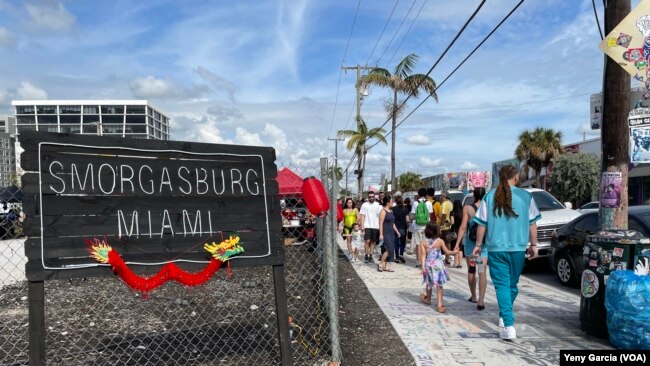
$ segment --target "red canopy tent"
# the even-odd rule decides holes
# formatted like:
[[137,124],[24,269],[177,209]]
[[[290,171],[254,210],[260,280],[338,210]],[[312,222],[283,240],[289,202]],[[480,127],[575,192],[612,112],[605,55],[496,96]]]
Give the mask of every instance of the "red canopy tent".
[[278,183],[280,196],[302,196],[301,188],[303,183],[303,178],[298,175],[289,168],[285,167],[279,171],[276,179]]

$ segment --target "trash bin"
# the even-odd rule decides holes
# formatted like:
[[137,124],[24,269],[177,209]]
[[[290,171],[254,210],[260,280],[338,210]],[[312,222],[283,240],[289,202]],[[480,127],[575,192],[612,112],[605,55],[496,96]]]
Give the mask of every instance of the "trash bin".
[[607,318],[605,304],[605,288],[611,271],[632,269],[637,245],[649,243],[639,232],[631,230],[604,230],[588,237],[585,241],[583,253],[584,269],[581,279],[581,300],[580,313],[581,329],[593,336],[608,337],[607,324]]

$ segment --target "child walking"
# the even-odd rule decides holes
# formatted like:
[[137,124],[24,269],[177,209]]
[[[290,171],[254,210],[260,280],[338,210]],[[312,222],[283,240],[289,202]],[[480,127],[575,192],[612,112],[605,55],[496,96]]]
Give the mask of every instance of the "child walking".
[[358,256],[360,250],[364,248],[364,242],[363,233],[360,229],[358,224],[355,223],[353,226],[352,231],[350,235],[352,240],[351,241],[352,246],[351,261],[354,263],[359,262]]
[[449,275],[444,266],[444,257],[443,252],[448,255],[455,255],[457,251],[449,251],[441,238],[441,229],[439,225],[434,222],[429,222],[426,226],[424,232],[425,237],[420,246],[420,254],[423,282],[426,286],[426,293],[420,294],[420,300],[427,305],[431,305],[432,290],[435,286],[437,290],[437,306],[436,310],[441,313],[445,313],[446,309],[443,303],[443,285],[450,280]]

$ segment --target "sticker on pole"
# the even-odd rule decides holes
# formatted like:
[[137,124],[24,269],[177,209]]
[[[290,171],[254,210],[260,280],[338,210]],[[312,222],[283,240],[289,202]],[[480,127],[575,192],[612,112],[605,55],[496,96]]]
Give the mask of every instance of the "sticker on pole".
[[598,291],[599,287],[599,281],[596,275],[593,271],[587,269],[582,272],[581,287],[581,293],[584,298],[590,298],[596,295]]
[[621,172],[602,172],[601,188],[601,207],[606,208],[618,208],[620,205],[622,174]]

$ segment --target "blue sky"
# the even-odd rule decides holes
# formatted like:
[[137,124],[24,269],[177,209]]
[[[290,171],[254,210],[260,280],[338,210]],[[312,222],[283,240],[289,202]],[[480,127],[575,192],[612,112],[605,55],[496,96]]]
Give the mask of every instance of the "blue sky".
[[[343,73],[335,105],[340,66],[369,63],[392,69],[409,52],[420,56],[415,72],[425,73],[480,1],[414,0],[397,0],[362,0],[354,30],[349,37],[357,1],[274,0],[238,1],[140,1],[124,0],[108,1],[0,0],[0,113],[11,113],[11,99],[147,99],[172,117],[172,138],[178,140],[275,146],[281,162],[312,162],[333,153],[333,143],[326,140],[339,130],[353,126],[349,118],[354,102],[354,72]],[[517,135],[524,129],[540,126],[561,130],[567,143],[598,136],[589,130],[589,94],[601,90],[603,55],[597,47],[600,41],[590,0],[528,0],[438,92],[439,103],[429,100],[397,130],[397,172],[416,171],[424,176],[463,169],[489,170],[492,162],[510,157],[515,148]],[[505,14],[516,4],[515,0],[488,0],[478,16],[430,76],[440,82]],[[362,116],[372,128],[387,120],[381,101],[388,95],[385,90],[372,88],[362,107]],[[368,183],[377,183],[381,173],[390,174],[390,148],[379,144],[368,153]],[[346,165],[351,154],[340,147],[341,164]],[[381,40],[379,36],[394,6],[395,11]],[[420,100],[410,100],[409,110],[418,104]],[[404,39],[404,34],[415,18],[414,26]],[[348,51],[342,59],[350,36]],[[404,18],[404,26],[395,34]]]

